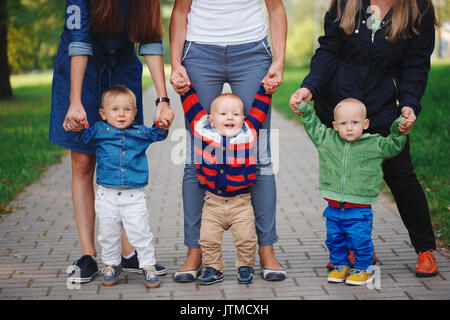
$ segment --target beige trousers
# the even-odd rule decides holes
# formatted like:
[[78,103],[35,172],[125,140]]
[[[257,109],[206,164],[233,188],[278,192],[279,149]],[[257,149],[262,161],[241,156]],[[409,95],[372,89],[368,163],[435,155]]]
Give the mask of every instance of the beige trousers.
[[230,229],[233,236],[233,241],[237,250],[237,258],[236,265],[238,268],[242,266],[254,267],[256,251],[257,241],[254,212],[252,206],[250,193],[242,194],[232,197],[224,197],[206,192],[202,216],[199,242],[202,252],[204,267],[211,267],[217,270],[224,270],[224,265],[221,248],[223,237],[223,231]]

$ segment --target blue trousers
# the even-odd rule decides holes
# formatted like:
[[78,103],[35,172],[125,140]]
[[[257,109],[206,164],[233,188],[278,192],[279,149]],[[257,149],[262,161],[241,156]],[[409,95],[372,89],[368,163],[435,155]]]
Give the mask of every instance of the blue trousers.
[[[271,64],[272,60],[271,51],[266,39],[259,41],[245,44],[229,46],[207,45],[187,41],[185,44],[182,62],[198,94],[199,101],[208,113],[212,100],[222,92],[224,83],[228,83],[233,93],[239,96],[243,102],[246,115],[250,111],[252,102],[262,80]],[[251,188],[252,203],[255,215],[255,222],[259,246],[271,245],[277,241],[276,230],[276,185],[272,167],[269,142],[270,134],[270,109],[264,125],[260,131],[260,137],[258,141],[258,153],[257,162],[256,185]],[[189,133],[187,141],[187,154],[182,186],[184,217],[184,244],[190,248],[199,248],[200,228],[202,211],[205,191],[199,188],[194,160],[193,139],[189,123],[185,120],[186,129]]]
[[363,208],[357,208],[341,209],[330,205],[324,210],[323,215],[326,219],[327,236],[325,242],[328,248],[330,257],[330,262],[335,266],[342,265],[346,265],[350,266],[351,264],[348,258],[349,250],[353,251],[355,259],[354,268],[358,269],[365,270],[372,264],[374,248],[371,236],[373,221],[373,216],[371,207]]

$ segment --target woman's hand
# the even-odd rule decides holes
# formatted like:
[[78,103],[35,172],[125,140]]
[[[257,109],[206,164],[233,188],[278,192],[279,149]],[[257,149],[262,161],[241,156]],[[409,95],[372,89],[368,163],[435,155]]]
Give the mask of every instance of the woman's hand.
[[299,104],[303,101],[306,101],[304,102],[309,103],[311,100],[313,96],[311,91],[308,89],[303,87],[303,88],[298,89],[296,92],[291,95],[290,102],[290,108],[297,108]]
[[401,109],[401,111],[403,118],[403,125],[401,122],[398,126],[398,130],[402,133],[406,135],[409,134],[410,130],[414,124],[416,120],[417,119],[414,111],[411,107],[405,106]]
[[68,110],[63,123],[63,128],[67,131],[81,131],[84,127],[88,125],[86,112],[85,111],[83,106],[80,101],[77,103],[71,103]]
[[186,69],[181,65],[179,65],[173,68],[172,67],[172,72],[170,78],[170,82],[172,85],[177,94],[182,95],[183,95],[189,90],[190,80],[187,74]]
[[166,102],[160,102],[157,106],[155,118],[155,120],[159,124],[157,124],[161,129],[165,130],[169,129],[174,119],[174,114],[170,107],[170,105]]
[[261,83],[264,87],[267,94],[271,94],[275,93],[280,85],[282,84],[283,80],[283,76],[284,64],[282,63],[278,63],[274,61],[269,68],[267,73],[265,77],[261,80]]

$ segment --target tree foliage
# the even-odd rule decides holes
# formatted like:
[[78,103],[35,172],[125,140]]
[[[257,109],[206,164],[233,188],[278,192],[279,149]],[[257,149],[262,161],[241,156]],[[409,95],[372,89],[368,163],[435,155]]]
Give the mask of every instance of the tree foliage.
[[[8,25],[8,57],[9,63],[12,73],[19,73],[32,70],[41,69],[50,69],[53,67],[61,34],[64,24],[64,15],[65,1],[61,0],[8,0],[7,7],[9,16]],[[165,37],[164,36],[165,54],[164,61],[170,61],[169,57],[168,28],[171,10],[173,6],[173,0],[163,0],[161,3],[163,24]]]
[[291,0],[285,2],[288,20],[288,31],[286,49],[286,63],[289,65],[301,66],[309,64],[311,58],[318,43],[317,40],[318,36],[323,33],[323,19],[328,1],[324,0]]
[[9,14],[8,33],[8,57],[12,73],[16,73],[38,69],[49,69],[53,67],[60,36],[64,23],[64,15],[65,1],[43,0],[27,0],[13,1],[9,0],[7,5]]

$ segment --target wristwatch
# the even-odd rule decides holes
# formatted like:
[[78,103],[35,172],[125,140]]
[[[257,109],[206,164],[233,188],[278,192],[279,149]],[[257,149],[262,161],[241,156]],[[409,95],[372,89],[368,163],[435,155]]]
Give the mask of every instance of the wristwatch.
[[161,102],[165,102],[170,103],[170,99],[167,97],[159,97],[155,100],[155,104],[156,106]]

